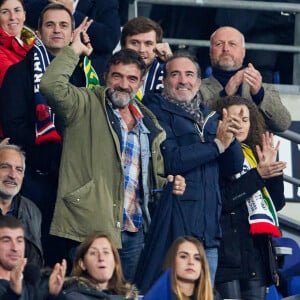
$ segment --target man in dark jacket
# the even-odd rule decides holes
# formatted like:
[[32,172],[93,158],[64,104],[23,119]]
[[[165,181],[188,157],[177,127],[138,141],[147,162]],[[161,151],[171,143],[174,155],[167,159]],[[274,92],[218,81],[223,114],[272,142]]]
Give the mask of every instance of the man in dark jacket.
[[[27,158],[26,163],[26,170],[22,190],[22,194],[30,199],[38,206],[42,213],[43,218],[42,229],[42,239],[46,264],[51,266],[58,260],[53,256],[58,248],[53,240],[49,236],[49,228],[54,208],[57,188],[57,181],[62,145],[59,139],[62,134],[63,128],[63,123],[59,116],[53,116],[53,121],[52,132],[57,132],[56,138],[52,139],[50,135],[44,134],[45,128],[42,121],[45,115],[50,114],[52,110],[38,110],[37,99],[40,99],[39,88],[39,82],[43,73],[40,67],[43,64],[40,62],[48,58],[50,62],[63,48],[69,44],[73,37],[74,23],[74,19],[72,15],[63,5],[57,4],[51,4],[43,10],[40,18],[38,35],[45,47],[33,47],[23,61],[12,66],[7,73],[1,89],[0,105],[1,109],[1,119],[5,136],[10,137],[10,142],[21,146],[26,153]],[[78,66],[75,70],[70,80],[75,86],[85,86],[86,83],[84,71]],[[39,58],[39,53],[44,53],[43,57]],[[41,124],[39,133],[37,126]],[[63,254],[62,257],[67,257],[67,254]]]
[[221,201],[219,187],[219,173],[231,175],[242,169],[243,155],[239,144],[234,137],[240,126],[240,117],[225,117],[222,121],[218,121],[218,115],[210,110],[202,103],[198,93],[201,82],[200,75],[200,67],[193,57],[187,53],[175,53],[166,63],[164,73],[164,90],[162,95],[156,94],[145,96],[143,100],[156,116],[161,126],[165,129],[167,136],[161,147],[165,165],[165,173],[170,174],[180,174],[186,178],[186,190],[180,201],[183,214],[186,218],[188,226],[186,234],[194,236],[203,241],[208,259],[212,281],[215,275],[218,257],[217,249],[220,243],[221,232],[219,220],[221,209]]
[[98,75],[102,75],[105,69],[106,63],[111,55],[112,52],[119,42],[120,36],[120,19],[118,11],[118,0],[79,0],[75,1],[71,0],[25,0],[24,2],[27,13],[26,22],[27,25],[33,28],[37,28],[37,23],[40,13],[48,3],[52,2],[59,3],[64,5],[70,9],[74,17],[76,27],[79,26],[85,17],[93,20],[93,22],[87,31],[89,35],[94,50],[91,56],[92,63]]
[[4,216],[13,216],[20,220],[23,224],[25,233],[24,235],[26,246],[26,256],[29,262],[40,267],[43,265],[43,255],[41,241],[41,222],[42,220],[40,211],[33,202],[19,194],[23,180],[25,168],[25,156],[18,146],[12,145],[1,145],[0,148],[0,219]]
[[55,296],[59,294],[65,277],[66,267],[66,262],[64,259],[61,263],[57,263],[49,276],[46,278],[41,277],[40,271],[39,267],[33,266],[28,264],[28,259],[24,257],[25,253],[26,231],[21,221],[12,216],[5,216],[0,219],[0,300],[29,300],[54,299]]

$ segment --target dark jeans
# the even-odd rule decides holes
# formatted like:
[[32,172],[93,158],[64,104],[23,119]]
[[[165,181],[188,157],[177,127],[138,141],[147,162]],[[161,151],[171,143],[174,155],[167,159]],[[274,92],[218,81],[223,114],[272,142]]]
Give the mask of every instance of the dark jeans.
[[124,231],[121,233],[122,245],[122,249],[119,249],[119,253],[120,255],[123,273],[126,280],[130,282],[134,281],[135,274],[139,258],[144,245],[144,233],[142,228],[137,232],[132,232]]

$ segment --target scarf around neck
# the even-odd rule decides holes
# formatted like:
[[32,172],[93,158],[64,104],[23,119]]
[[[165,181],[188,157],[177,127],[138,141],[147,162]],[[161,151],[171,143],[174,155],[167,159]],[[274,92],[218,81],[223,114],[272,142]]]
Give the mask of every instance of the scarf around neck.
[[163,90],[162,95],[165,99],[174,104],[180,107],[191,115],[198,124],[202,127],[204,120],[203,114],[200,107],[201,105],[202,100],[198,92],[193,99],[189,102],[179,101],[171,96]]
[[[41,79],[46,69],[50,62],[50,59],[47,51],[45,47],[40,39],[36,38],[34,49],[34,70],[33,74],[34,78],[34,88],[35,110],[36,121],[35,128],[35,144],[39,145],[45,143],[53,142],[58,143],[62,142],[62,138],[56,129],[55,124],[55,115],[51,109],[47,104],[46,100],[39,90],[40,84]],[[95,86],[99,85],[99,79],[91,63],[91,61],[88,57],[84,57],[83,66],[83,70],[85,73],[86,83],[86,87],[90,89]]]
[[[277,237],[281,236],[278,220],[277,213],[270,195],[265,187],[261,188],[263,189],[256,191],[252,196],[247,199],[246,203],[249,215],[248,219],[250,227],[250,234],[270,234],[273,236]],[[242,143],[242,148],[245,159],[243,170],[238,176],[238,177],[244,174],[250,169],[257,167],[257,162],[251,149],[246,145]]]

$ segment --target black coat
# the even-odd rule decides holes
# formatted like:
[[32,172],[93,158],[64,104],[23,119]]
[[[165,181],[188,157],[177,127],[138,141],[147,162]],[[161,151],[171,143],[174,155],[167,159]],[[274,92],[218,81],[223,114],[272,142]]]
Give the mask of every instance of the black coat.
[[[39,145],[35,145],[35,125],[36,121],[35,114],[34,86],[33,79],[34,70],[33,69],[33,61],[34,49],[31,49],[24,60],[10,67],[7,72],[4,79],[0,95],[0,119],[2,123],[3,131],[5,137],[10,137],[10,143],[16,144],[22,147],[26,154],[26,172],[30,170],[39,170],[45,173],[58,172],[58,168],[61,152],[61,144],[55,143],[50,143]],[[77,86],[85,86],[85,78],[83,70],[78,67],[75,70],[70,81]],[[56,116],[55,121],[55,125],[58,132],[62,135],[64,126],[61,119]]]
[[271,283],[271,278],[269,260],[268,245],[270,237],[264,234],[254,235],[249,234],[248,212],[246,204],[246,199],[253,195],[256,191],[266,186],[274,204],[276,210],[280,210],[285,204],[284,190],[283,185],[283,177],[279,176],[265,180],[262,179],[255,168],[249,171],[237,179],[221,178],[222,210],[221,218],[222,238],[219,253],[218,269],[216,275],[216,284],[229,281],[256,277],[262,280],[263,284]]
[[16,206],[15,217],[21,221],[24,225],[25,231],[25,241],[26,245],[25,250],[25,256],[28,260],[28,264],[33,264],[39,267],[42,267],[44,263],[42,246],[41,239],[41,228],[42,216],[40,211],[36,205],[30,200],[20,195],[16,195],[13,200]]

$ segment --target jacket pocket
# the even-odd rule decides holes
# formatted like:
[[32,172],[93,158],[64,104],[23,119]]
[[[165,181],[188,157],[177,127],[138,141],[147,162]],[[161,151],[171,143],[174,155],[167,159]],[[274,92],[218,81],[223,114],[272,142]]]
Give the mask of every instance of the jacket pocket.
[[95,185],[93,179],[79,188],[67,194],[62,198],[68,211],[66,217],[64,218],[68,218],[69,228],[73,228],[76,233],[76,235],[80,235],[84,236],[94,230],[95,230],[95,217],[97,216],[97,212],[95,211],[99,205],[97,205],[95,197]]

